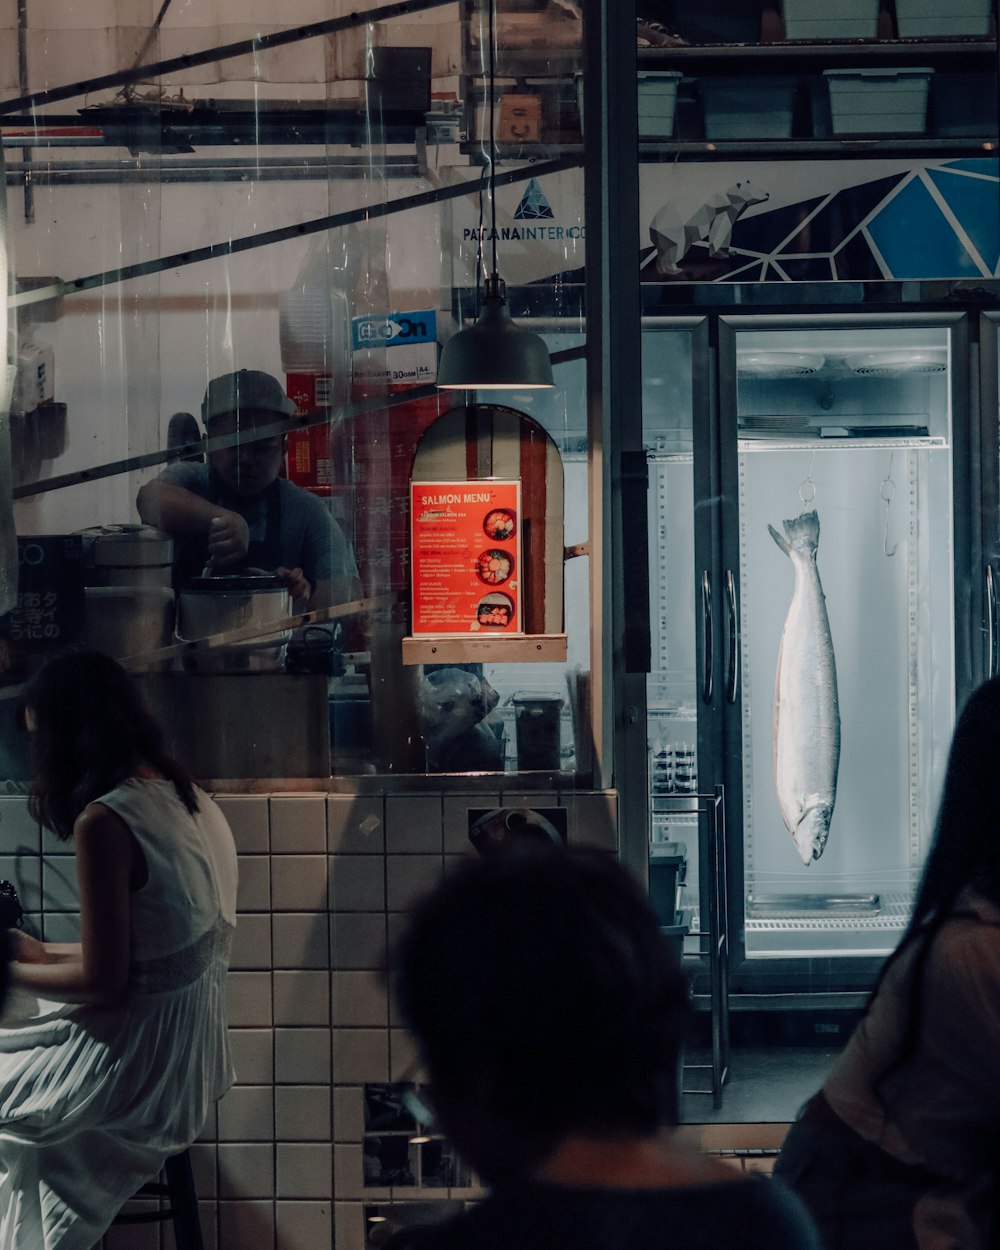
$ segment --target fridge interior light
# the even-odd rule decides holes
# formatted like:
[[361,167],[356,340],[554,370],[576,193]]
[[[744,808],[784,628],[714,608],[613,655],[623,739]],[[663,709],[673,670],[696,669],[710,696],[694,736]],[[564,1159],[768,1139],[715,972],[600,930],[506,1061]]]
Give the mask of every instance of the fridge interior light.
[[775,378],[805,376],[819,372],[825,364],[825,358],[822,354],[785,351],[756,351],[737,354],[737,372]]
[[900,376],[908,374],[933,374],[944,373],[948,367],[945,349],[932,349],[920,350],[912,349],[863,353],[847,357],[845,362],[848,368],[856,374],[867,376]]

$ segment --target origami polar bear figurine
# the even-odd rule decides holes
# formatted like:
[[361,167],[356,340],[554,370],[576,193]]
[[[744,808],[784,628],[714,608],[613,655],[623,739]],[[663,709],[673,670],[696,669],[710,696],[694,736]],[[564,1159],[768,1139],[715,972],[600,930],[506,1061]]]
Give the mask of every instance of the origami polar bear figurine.
[[751,189],[748,179],[734,184],[725,192],[714,193],[683,223],[672,203],[668,201],[655,214],[650,225],[650,238],[656,249],[656,270],[662,274],[675,274],[679,272],[679,265],[693,243],[705,239],[708,243],[709,257],[727,256],[734,224],[747,208],[768,201],[768,193]]

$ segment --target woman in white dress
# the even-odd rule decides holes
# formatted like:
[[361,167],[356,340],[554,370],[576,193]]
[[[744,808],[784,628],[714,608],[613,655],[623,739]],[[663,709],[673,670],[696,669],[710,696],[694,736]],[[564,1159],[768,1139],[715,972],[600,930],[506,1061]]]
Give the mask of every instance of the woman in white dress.
[[24,722],[32,737],[35,771],[29,807],[42,824],[74,844],[80,903],[80,943],[44,943],[11,929],[10,991],[0,1030],[0,1250],[90,1250],[129,1196],[199,1135],[211,1106],[233,1083],[224,1004],[225,977],[235,920],[237,869],[232,833],[218,807],[165,751],[162,733],[121,666],[97,652],[61,655],[40,671],[25,689]]

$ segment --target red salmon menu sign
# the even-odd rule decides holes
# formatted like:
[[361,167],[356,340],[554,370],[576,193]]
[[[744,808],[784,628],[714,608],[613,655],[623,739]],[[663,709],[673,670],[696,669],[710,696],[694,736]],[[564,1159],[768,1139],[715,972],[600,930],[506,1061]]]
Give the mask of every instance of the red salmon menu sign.
[[412,635],[471,634],[517,634],[522,632],[520,595],[521,561],[520,484],[517,480],[488,479],[479,481],[411,482]]

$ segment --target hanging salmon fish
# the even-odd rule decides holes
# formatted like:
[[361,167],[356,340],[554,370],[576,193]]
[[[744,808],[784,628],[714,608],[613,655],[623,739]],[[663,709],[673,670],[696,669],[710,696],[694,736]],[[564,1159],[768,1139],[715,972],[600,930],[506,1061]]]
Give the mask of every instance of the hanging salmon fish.
[[835,802],[840,750],[840,723],[835,660],[827,611],[816,560],[820,527],[816,510],[783,522],[784,538],[769,524],[771,537],[792,562],[795,577],[793,593],[784,624],[777,665],[773,718],[773,757],[776,793],[781,813],[804,865],[820,857],[826,844]]

